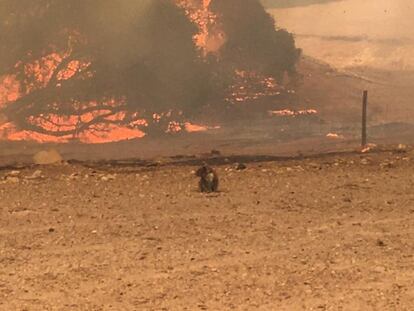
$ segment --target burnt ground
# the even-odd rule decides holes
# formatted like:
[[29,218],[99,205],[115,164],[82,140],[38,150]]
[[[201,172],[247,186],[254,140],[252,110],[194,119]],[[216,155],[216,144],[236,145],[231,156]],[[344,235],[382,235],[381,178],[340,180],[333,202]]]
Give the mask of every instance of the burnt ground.
[[[1,200],[0,207],[0,310],[297,310],[414,310],[414,152],[399,153],[387,151],[370,154],[349,153],[297,159],[248,163],[245,171],[234,171],[232,163],[222,163],[217,169],[221,179],[221,193],[206,196],[197,192],[197,181],[191,172],[197,167],[189,164],[154,167],[130,165],[75,164],[45,167],[25,167],[14,173],[7,169],[0,172],[3,181],[0,185]],[[40,168],[42,176],[31,175]]]

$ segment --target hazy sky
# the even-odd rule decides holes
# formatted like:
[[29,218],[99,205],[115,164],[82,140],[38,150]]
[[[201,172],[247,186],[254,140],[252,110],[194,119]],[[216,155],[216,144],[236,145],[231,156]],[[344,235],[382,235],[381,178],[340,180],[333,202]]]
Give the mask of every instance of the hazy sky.
[[284,7],[293,7],[298,6],[311,5],[317,3],[323,3],[335,1],[342,1],[340,0],[261,0],[262,3],[267,7],[279,8]]
[[396,37],[414,37],[414,0],[343,0],[345,1],[295,8],[274,10],[279,23],[295,32],[304,34],[309,33],[325,35],[365,35],[383,38]]
[[[414,0],[345,0],[344,1],[293,8],[283,9],[270,9],[277,21],[278,25],[291,31],[298,35],[297,40],[299,46],[304,49],[305,54],[324,60],[338,67],[345,67],[363,65],[404,69],[414,69]],[[331,40],[339,37],[347,37],[347,40]],[[306,37],[299,35],[311,35]]]

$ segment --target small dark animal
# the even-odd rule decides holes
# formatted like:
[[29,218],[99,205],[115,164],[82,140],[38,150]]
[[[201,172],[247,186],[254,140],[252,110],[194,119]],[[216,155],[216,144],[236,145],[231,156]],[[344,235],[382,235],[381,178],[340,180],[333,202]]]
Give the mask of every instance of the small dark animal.
[[204,164],[203,166],[196,171],[196,176],[200,177],[199,186],[199,190],[204,193],[206,193],[217,192],[218,190],[219,181],[217,173],[210,167],[208,165]]

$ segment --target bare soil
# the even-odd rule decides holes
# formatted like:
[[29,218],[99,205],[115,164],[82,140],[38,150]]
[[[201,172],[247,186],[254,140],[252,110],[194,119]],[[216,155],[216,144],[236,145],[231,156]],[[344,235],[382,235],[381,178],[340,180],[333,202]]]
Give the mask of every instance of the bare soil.
[[[11,178],[9,169],[0,172],[3,181],[0,185],[0,310],[313,310],[414,310],[414,152],[409,151],[402,153],[388,151],[369,154],[349,153],[279,161],[254,162],[261,159],[250,158],[246,170],[236,171],[233,164],[224,158],[220,166],[216,166],[221,179],[221,192],[209,196],[197,192],[197,181],[193,174],[196,165],[182,164],[158,166],[77,164],[57,166],[23,168]],[[25,179],[40,168],[43,177],[33,179]]]

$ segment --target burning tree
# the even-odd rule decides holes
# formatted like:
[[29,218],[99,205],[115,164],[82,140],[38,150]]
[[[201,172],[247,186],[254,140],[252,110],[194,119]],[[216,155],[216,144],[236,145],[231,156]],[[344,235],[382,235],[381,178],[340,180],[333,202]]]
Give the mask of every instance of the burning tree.
[[257,0],[244,0],[242,6],[238,0],[212,0],[210,4],[210,8],[218,17],[219,22],[226,36],[226,40],[220,49],[220,56],[223,62],[231,67],[235,70],[242,70],[258,72],[266,76],[270,76],[276,78],[280,83],[286,73],[292,77],[296,74],[295,66],[301,55],[301,50],[296,48],[294,39],[292,34],[283,29],[277,29],[275,21],[271,15],[266,12],[262,4]]
[[[120,128],[132,131],[142,129],[148,134],[166,133],[167,128],[178,124],[174,122],[194,114],[208,102],[222,102],[236,69],[254,70],[280,78],[284,72],[292,73],[299,54],[294,45],[293,37],[285,31],[275,29],[273,20],[265,11],[259,0],[244,0],[242,6],[237,0],[142,0],[138,1],[122,0],[36,0],[2,0],[0,4],[0,99],[2,118],[17,129],[66,139],[79,138],[86,134],[91,135]],[[207,48],[207,42],[216,42]]]
[[151,127],[152,121],[158,125],[161,121],[159,117],[173,108],[177,111],[187,112],[206,100],[211,92],[209,71],[206,65],[199,56],[199,52],[193,41],[198,29],[187,17],[184,11],[171,1],[161,0],[120,1],[104,0],[54,0],[24,1],[5,0],[0,3],[1,24],[0,33],[3,42],[0,48],[0,76],[5,75],[19,86],[17,99],[3,107],[3,114],[19,128],[56,136],[75,135],[86,130],[102,130],[110,124],[131,127],[141,127],[145,125],[154,130],[160,126]]

